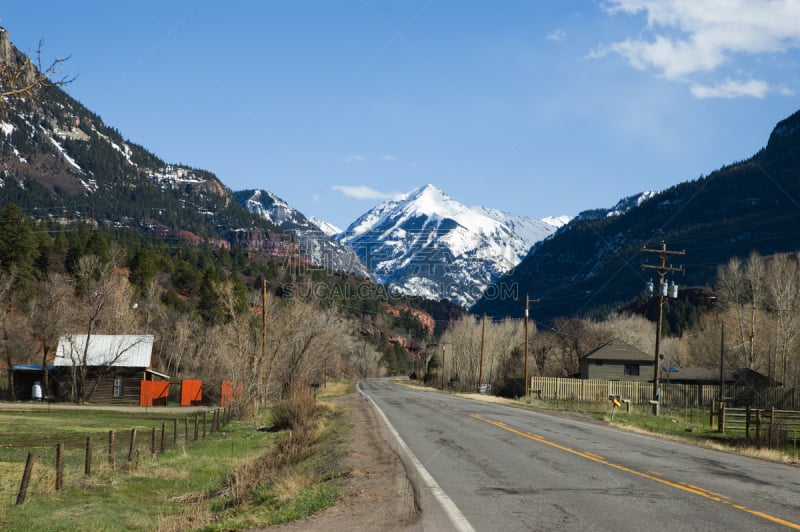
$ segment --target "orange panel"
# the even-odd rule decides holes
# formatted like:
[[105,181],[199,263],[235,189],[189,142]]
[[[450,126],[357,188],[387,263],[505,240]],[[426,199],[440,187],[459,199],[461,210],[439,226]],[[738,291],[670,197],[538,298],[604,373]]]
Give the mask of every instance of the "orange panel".
[[143,380],[140,384],[140,406],[153,406],[154,401],[160,399],[167,400],[169,393],[169,381],[147,381]]
[[222,381],[220,406],[226,406],[242,398],[243,385],[241,381],[237,381],[233,382],[229,381]]
[[193,404],[197,404],[202,401],[202,380],[186,379],[181,381],[181,393],[180,406],[192,406]]

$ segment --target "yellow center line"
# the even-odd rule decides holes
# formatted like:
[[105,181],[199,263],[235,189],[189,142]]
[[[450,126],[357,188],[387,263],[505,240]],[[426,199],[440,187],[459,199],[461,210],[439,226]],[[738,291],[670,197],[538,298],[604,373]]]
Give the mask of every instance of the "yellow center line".
[[731,503],[726,496],[720,495],[699,487],[684,483],[677,483],[659,477],[652,473],[639,471],[625,466],[608,461],[604,458],[593,453],[580,451],[548,440],[541,436],[513,429],[504,423],[485,418],[478,414],[471,414],[471,417],[523,437],[600,464],[686,492],[720,503],[730,505],[731,507],[764,519],[800,531],[800,524],[788,521],[781,518],[736,504]]
[[585,453],[586,455],[591,457],[597,461],[600,462],[606,462],[607,460],[602,456],[594,453],[586,452]]

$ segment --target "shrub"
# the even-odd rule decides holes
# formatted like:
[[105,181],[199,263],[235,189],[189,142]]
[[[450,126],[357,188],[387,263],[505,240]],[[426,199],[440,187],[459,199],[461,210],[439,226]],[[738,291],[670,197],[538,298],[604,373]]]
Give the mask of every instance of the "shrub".
[[308,382],[304,380],[293,381],[288,387],[283,399],[277,403],[273,409],[273,429],[280,430],[288,429],[294,431],[300,430],[308,426],[317,408],[315,396]]

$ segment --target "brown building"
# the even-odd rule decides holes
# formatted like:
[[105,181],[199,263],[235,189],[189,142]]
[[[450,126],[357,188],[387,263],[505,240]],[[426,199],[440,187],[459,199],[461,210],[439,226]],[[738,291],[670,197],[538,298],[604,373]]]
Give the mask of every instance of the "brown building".
[[620,340],[615,339],[585,356],[580,362],[580,378],[584,379],[607,380],[621,380],[647,382],[652,382],[654,373],[654,360],[652,356]]

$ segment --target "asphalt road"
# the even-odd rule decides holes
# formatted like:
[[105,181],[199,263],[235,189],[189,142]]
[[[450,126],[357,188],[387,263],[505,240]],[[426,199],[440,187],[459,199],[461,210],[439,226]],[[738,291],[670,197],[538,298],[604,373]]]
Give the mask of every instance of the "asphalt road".
[[800,530],[800,467],[773,463],[612,429],[601,424],[538,413],[503,405],[475,401],[444,394],[420,391],[383,380],[362,381],[361,389],[380,409],[434,482],[421,489],[420,496],[428,502],[440,495],[454,504],[453,528],[481,530],[600,530],[617,531],[640,530]]

